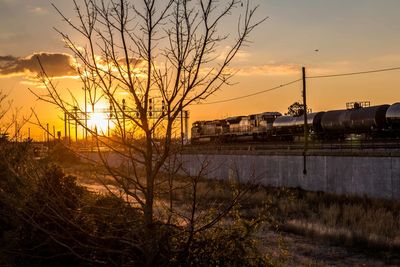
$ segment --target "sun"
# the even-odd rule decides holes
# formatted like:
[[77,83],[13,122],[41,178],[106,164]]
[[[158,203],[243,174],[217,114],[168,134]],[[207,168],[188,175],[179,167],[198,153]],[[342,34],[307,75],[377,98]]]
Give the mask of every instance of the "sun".
[[88,114],[88,118],[87,125],[88,123],[88,128],[94,131],[96,129],[99,134],[106,134],[110,125],[111,128],[111,121],[109,124],[109,119],[107,118],[107,114],[103,113],[93,112],[95,113],[90,113]]

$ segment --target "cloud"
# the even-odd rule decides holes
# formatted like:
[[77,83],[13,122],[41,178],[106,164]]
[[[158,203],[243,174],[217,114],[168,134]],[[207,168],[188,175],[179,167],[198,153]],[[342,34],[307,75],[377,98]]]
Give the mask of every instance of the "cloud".
[[62,53],[49,53],[43,52],[41,53],[35,53],[27,57],[15,57],[10,55],[6,56],[0,56],[0,77],[15,76],[36,76],[42,72],[39,64],[38,59],[39,59],[42,65],[48,76],[53,77],[61,77],[76,76],[77,74],[74,69],[73,59],[70,55]]
[[[234,58],[234,62],[238,63],[239,62],[248,62],[251,58],[252,54],[250,52],[246,51],[238,50]],[[226,46],[221,50],[223,51],[218,51],[218,54],[214,55],[218,60],[224,60],[228,54],[232,49],[232,47],[230,46]]]
[[17,58],[10,55],[6,56],[0,56],[0,62],[2,62],[13,61],[17,59]]
[[40,15],[47,14],[48,12],[45,8],[39,7],[34,7],[30,9],[30,12],[36,14]]
[[252,66],[242,67],[237,69],[237,75],[246,76],[260,75],[264,76],[269,75],[285,75],[298,74],[301,70],[301,66],[297,64],[278,64],[272,63],[274,64],[268,64],[256,66]]

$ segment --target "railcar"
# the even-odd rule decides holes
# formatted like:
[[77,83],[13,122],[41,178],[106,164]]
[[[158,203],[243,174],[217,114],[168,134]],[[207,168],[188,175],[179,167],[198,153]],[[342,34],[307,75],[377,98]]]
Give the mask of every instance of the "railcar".
[[278,112],[264,112],[264,113],[252,115],[250,116],[252,119],[253,123],[252,127],[253,127],[252,131],[256,134],[258,138],[267,138],[270,133],[272,133],[273,126],[273,122],[278,118],[282,116],[282,114]]
[[[277,118],[273,123],[273,132],[274,136],[280,139],[294,139],[304,134],[304,116],[282,116]],[[309,133],[312,137],[317,136],[322,132],[321,125],[321,120],[325,112],[316,112],[307,114],[307,122]]]
[[210,121],[197,121],[193,123],[191,130],[191,135],[192,143],[204,142],[208,142],[217,140],[222,138],[227,131],[229,130],[228,125],[226,120],[214,120]]
[[[400,102],[389,105],[380,105],[368,107],[362,107],[357,102],[352,109],[334,110],[307,114],[307,121],[310,138],[322,140],[341,139],[343,140],[349,137],[365,138],[369,139],[373,138],[400,137]],[[232,117],[223,120],[203,121],[194,122],[192,129],[192,142],[205,142],[217,140],[224,141],[257,140],[294,140],[302,138],[304,131],[304,116],[282,116],[277,112],[264,112],[264,113]]]
[[380,106],[375,106],[355,109],[351,111],[350,119],[349,124],[349,131],[353,133],[365,133],[371,131],[371,132],[380,131],[388,127],[386,120],[386,113],[390,105],[378,105]]
[[388,127],[386,117],[386,113],[390,105],[378,105],[378,106],[341,110],[328,111],[322,116],[321,123],[322,132],[327,139],[335,137],[338,138],[345,138],[346,135],[351,134],[361,134],[368,135],[371,137],[383,133]]
[[226,119],[228,123],[229,127],[229,131],[225,134],[226,140],[230,141],[243,140],[264,140],[269,139],[272,135],[272,128],[273,123],[277,117],[281,116],[281,113],[277,112],[265,112],[258,114],[254,114],[246,116],[233,117]]
[[398,102],[393,104],[387,109],[385,117],[386,117],[386,121],[390,129],[395,130],[400,130],[400,102]]
[[266,112],[258,114],[254,114],[246,116],[241,116],[231,117],[222,120],[204,121],[197,121],[193,123],[191,131],[192,133],[192,143],[205,142],[218,140],[223,142],[228,141],[233,141],[266,140],[272,136],[273,123],[277,117],[281,116],[281,113],[277,112]]

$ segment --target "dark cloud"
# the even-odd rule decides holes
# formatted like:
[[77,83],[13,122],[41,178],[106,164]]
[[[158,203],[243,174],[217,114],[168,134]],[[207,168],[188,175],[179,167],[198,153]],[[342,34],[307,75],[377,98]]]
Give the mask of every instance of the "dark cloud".
[[[133,66],[136,66],[142,63],[143,61],[143,60],[130,57],[129,59],[129,63]],[[125,65],[126,65],[126,58],[122,58],[118,59],[118,64]]]
[[[105,58],[100,59],[97,63],[105,65],[110,64],[111,66],[115,66],[117,63],[117,65],[122,67],[126,66],[126,58],[124,57],[120,58],[119,58],[115,64],[112,60],[107,61]],[[144,62],[142,59],[132,58],[134,57],[129,57],[129,63],[131,67],[137,67],[143,63]]]
[[0,56],[0,62],[3,61],[13,61],[17,59],[17,58],[10,55],[6,56]]
[[67,54],[59,53],[47,53],[43,52],[41,53],[36,53],[27,57],[23,58],[19,58],[8,55],[9,56],[0,56],[0,76],[4,76],[23,75],[27,74],[36,75],[42,72],[39,63],[38,58],[47,74],[52,77],[56,77],[75,76],[76,74],[73,65],[73,60],[71,56]]

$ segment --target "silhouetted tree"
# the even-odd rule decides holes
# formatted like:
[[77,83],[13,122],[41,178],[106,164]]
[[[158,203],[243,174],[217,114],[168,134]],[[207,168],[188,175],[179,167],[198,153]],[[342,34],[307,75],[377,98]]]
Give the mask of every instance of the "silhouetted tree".
[[[225,206],[209,219],[198,215],[199,201],[196,192],[200,175],[191,179],[192,197],[188,213],[174,209],[172,198],[177,186],[173,183],[179,172],[180,163],[168,164],[176,159],[175,154],[179,149],[174,142],[173,136],[183,110],[192,104],[202,101],[225,85],[229,85],[233,74],[228,68],[241,48],[245,45],[250,34],[263,20],[254,21],[256,8],[250,6],[249,1],[233,0],[220,1],[216,0],[145,0],[141,1],[115,0],[105,1],[84,0],[79,4],[74,0],[73,4],[77,17],[76,21],[66,17],[63,12],[55,7],[64,20],[79,37],[75,40],[65,31],[58,30],[76,60],[76,70],[82,82],[84,92],[89,95],[88,100],[93,108],[100,97],[109,100],[110,111],[115,123],[114,136],[108,138],[97,129],[92,129],[71,110],[75,106],[80,113],[85,111],[76,99],[70,101],[64,98],[44,68],[41,78],[47,89],[47,95],[37,95],[40,99],[54,104],[88,131],[98,146],[105,146],[123,159],[123,166],[117,168],[109,163],[103,149],[98,149],[98,156],[109,175],[130,205],[139,207],[144,216],[144,223],[150,235],[157,232],[156,228],[160,221],[170,226],[187,225],[182,233],[185,237],[182,255],[187,254],[194,236],[216,224],[226,214],[242,195],[244,191],[238,191],[230,204]],[[147,265],[151,265],[163,249],[151,242],[143,247],[148,260]],[[227,17],[237,13],[236,34],[221,28]],[[159,204],[155,213],[155,198],[168,190],[170,199],[168,207]],[[125,95],[126,102],[121,101],[121,95]]]
[[295,116],[302,116],[304,113],[304,105],[298,102],[295,102],[288,107],[288,112],[284,114],[286,115]]

